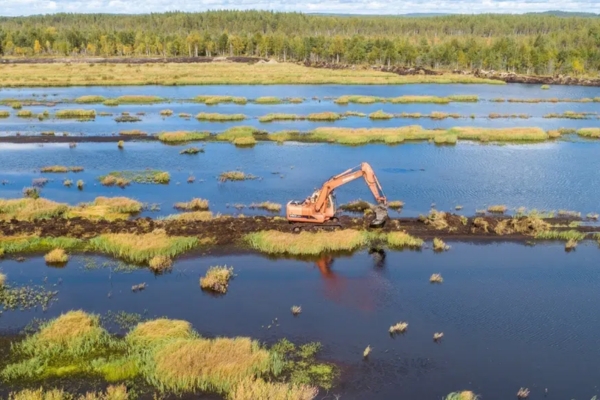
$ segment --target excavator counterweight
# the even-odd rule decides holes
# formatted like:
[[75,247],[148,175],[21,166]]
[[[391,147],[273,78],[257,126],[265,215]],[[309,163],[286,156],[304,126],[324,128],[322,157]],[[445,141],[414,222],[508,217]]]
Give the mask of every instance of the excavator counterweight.
[[371,191],[377,203],[373,210],[375,214],[375,218],[371,223],[371,227],[379,227],[384,225],[388,217],[387,208],[387,201],[380,184],[371,166],[367,163],[363,163],[358,167],[352,168],[337,175],[332,177],[310,196],[303,201],[290,201],[287,205],[287,220],[292,222],[322,224],[335,219],[336,211],[336,207],[333,192],[336,188],[359,178],[363,177],[367,185]]

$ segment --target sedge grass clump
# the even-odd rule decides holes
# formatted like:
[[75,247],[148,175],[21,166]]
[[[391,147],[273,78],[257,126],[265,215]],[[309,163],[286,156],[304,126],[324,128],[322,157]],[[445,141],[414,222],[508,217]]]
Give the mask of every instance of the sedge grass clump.
[[424,103],[439,104],[446,104],[450,103],[450,99],[445,97],[432,96],[422,95],[407,95],[388,99],[387,101],[394,104]]
[[587,138],[600,138],[600,128],[584,128],[577,130],[577,135]]
[[470,391],[462,391],[460,392],[453,392],[448,394],[444,399],[445,400],[478,400],[479,398],[474,392]]
[[247,99],[244,97],[237,97],[225,95],[201,95],[194,98],[194,101],[208,105],[216,105],[220,103],[228,103],[232,102],[236,104],[243,105],[247,103]]
[[181,202],[175,203],[174,208],[179,210],[190,211],[205,211],[209,209],[209,201],[205,199],[198,198],[194,198],[188,202]]
[[492,205],[487,208],[488,212],[493,213],[499,213],[501,214],[506,212],[507,208],[505,205]]
[[118,186],[122,188],[123,188],[127,186],[132,182],[130,180],[122,177],[118,177],[111,175],[107,175],[100,178],[100,183],[105,186]]
[[276,121],[291,120],[295,120],[302,119],[302,117],[296,114],[275,113],[272,113],[259,117],[259,122],[265,123],[268,122]]
[[140,323],[126,335],[125,339],[128,344],[137,349],[144,349],[157,344],[179,339],[191,339],[197,337],[197,334],[193,331],[192,326],[189,322],[181,320],[176,320],[162,318]]
[[77,172],[81,172],[84,170],[83,167],[75,166],[68,166],[54,165],[52,166],[45,166],[41,168],[40,167],[40,172],[45,173],[58,173]]
[[221,173],[219,176],[219,181],[221,182],[232,181],[240,181],[256,179],[256,178],[258,178],[253,175],[244,173],[245,172],[239,171],[228,171]]
[[164,132],[158,135],[158,139],[162,142],[169,143],[181,143],[193,141],[201,141],[205,140],[209,137],[209,133],[205,132],[185,131],[176,131],[172,132]]
[[408,323],[404,322],[399,322],[389,327],[389,333],[393,335],[405,333],[408,327]]
[[202,148],[195,147],[191,146],[193,147],[186,148],[180,151],[179,154],[195,155],[196,154],[200,153],[204,153],[204,149]]
[[65,119],[93,119],[97,116],[95,110],[73,109],[65,109],[56,111],[55,116],[56,118]]
[[212,213],[208,211],[194,211],[192,212],[187,212],[171,215],[166,217],[167,220],[172,220],[190,222],[203,221],[207,221],[212,219],[213,217]]
[[133,130],[124,130],[119,132],[120,135],[127,136],[146,136],[147,134],[146,132],[139,130],[135,129]]
[[244,238],[245,242],[252,248],[265,253],[274,254],[307,255],[317,255],[328,252],[337,251],[351,251],[368,244],[369,239],[365,232],[349,229],[331,232],[302,232],[298,234],[275,231],[263,231],[247,234]]
[[391,119],[395,116],[393,114],[387,113],[382,110],[379,110],[369,114],[369,118],[371,119],[378,120],[386,120]]
[[123,149],[124,147],[124,142],[123,140],[119,140],[117,144],[119,149]]
[[546,132],[541,128],[531,127],[522,128],[518,127],[510,128],[490,128],[468,127],[454,127],[447,131],[447,133],[457,135],[458,139],[467,140],[478,140],[482,142],[494,141],[501,142],[511,142],[542,141],[547,140],[548,136]]
[[228,121],[238,121],[243,120],[247,117],[243,114],[231,114],[209,113],[205,113],[203,112],[196,115],[196,119],[203,121],[225,122]]
[[161,116],[167,116],[165,117],[171,116],[173,115],[173,111],[169,109],[164,109],[166,110],[161,110],[160,113]]
[[578,242],[574,239],[570,239],[566,242],[565,246],[565,250],[568,251],[574,250],[577,246]]
[[8,118],[10,116],[10,112],[5,110],[0,110],[0,118]]
[[[11,392],[8,396],[8,400],[69,400],[70,398],[69,394],[65,392],[61,389],[50,389],[46,390],[41,387],[38,389],[24,389],[18,392]],[[96,400],[94,399],[88,399],[87,397],[83,400]]]
[[173,263],[171,258],[161,255],[155,255],[149,262],[149,267],[153,272],[157,273],[161,273],[167,271],[171,269]]
[[283,206],[280,204],[268,201],[264,201],[266,202],[256,203],[252,203],[249,207],[249,208],[254,209],[263,209],[270,212],[279,212]]
[[[0,290],[2,290],[4,288],[6,281],[7,278],[5,274],[1,273],[0,274]],[[0,253],[0,257],[1,257],[3,253],[3,249]]]
[[55,202],[47,199],[36,197],[27,197],[20,199],[0,199],[0,220],[10,220],[15,219],[21,221],[33,221],[43,219],[57,218],[62,217],[69,208],[67,204]]
[[448,245],[442,240],[438,238],[434,238],[433,241],[433,247],[434,251],[439,252],[445,251],[450,249],[450,246]]
[[282,103],[282,99],[272,96],[264,96],[262,97],[258,97],[253,101],[257,104],[280,104]]
[[348,203],[338,206],[339,210],[358,213],[363,213],[367,210],[371,209],[372,205],[366,201],[362,200],[355,200]]
[[71,187],[73,183],[73,181],[69,179],[66,179],[63,181],[63,185],[67,187]]
[[318,388],[303,384],[267,382],[259,378],[258,379],[247,377],[235,386],[235,390],[228,396],[232,400],[255,400],[259,399],[280,400],[313,400],[318,394]]
[[364,349],[363,354],[363,358],[368,358],[368,357],[372,351],[372,349],[370,345],[369,345]]
[[127,233],[109,234],[103,234],[90,240],[89,244],[92,249],[137,263],[146,263],[154,257],[158,255],[166,256],[173,258],[199,245],[200,241],[196,237],[174,236],[168,236],[164,230],[157,230],[146,234],[131,234]]
[[344,95],[334,100],[334,103],[341,105],[345,105],[349,103],[360,104],[372,104],[378,102],[382,102],[386,99],[379,97],[372,96],[352,95]]
[[436,343],[437,342],[441,340],[443,338],[444,334],[443,332],[436,332],[435,334],[434,332],[433,339]]
[[40,189],[37,187],[26,187],[22,189],[23,195],[26,198],[38,199],[40,196]]
[[312,113],[307,116],[308,121],[335,121],[341,119],[341,115],[337,113],[333,112],[323,112],[319,113]]
[[404,207],[404,202],[400,201],[391,201],[387,203],[388,208],[389,208],[393,210],[398,210]]
[[430,278],[430,283],[441,283],[443,282],[443,278],[442,278],[441,274],[432,274]]
[[232,143],[236,146],[241,147],[250,147],[254,146],[257,142],[255,138],[253,137],[240,137],[233,139]]
[[390,247],[395,248],[413,248],[418,249],[423,247],[424,243],[422,239],[414,237],[410,235],[404,231],[398,232],[391,232],[387,234],[387,242]]
[[549,230],[538,232],[535,236],[536,239],[555,240],[559,240],[570,241],[568,240],[580,241],[586,238],[586,233],[573,230],[560,231],[554,230]]
[[111,221],[128,219],[131,214],[139,213],[143,209],[143,204],[136,200],[125,197],[113,197],[111,198],[99,196],[92,203],[84,203],[75,207],[71,207],[66,214],[68,218],[79,217],[91,220],[106,220]]
[[21,110],[17,112],[17,117],[22,118],[32,118],[33,116],[33,112],[30,110]]
[[451,95],[447,97],[449,98],[448,99],[453,102],[478,102],[480,98],[476,95]]
[[541,89],[544,90],[548,90],[550,89],[550,85],[545,84],[541,86]]
[[60,248],[56,248],[48,253],[44,256],[46,263],[51,264],[63,264],[67,262],[68,262],[69,257],[65,250]]
[[161,102],[164,100],[159,96],[147,95],[126,95],[122,96],[116,98],[116,102],[119,104],[151,104]]
[[153,170],[145,170],[143,171],[111,171],[108,175],[100,177],[100,180],[103,185],[110,186],[115,185],[122,186],[118,183],[123,183],[126,185],[132,182],[146,184],[168,184],[170,181],[170,175],[167,171]]
[[75,98],[75,103],[82,104],[87,104],[102,103],[107,100],[106,99],[105,97],[97,95],[84,95],[86,96],[81,96],[76,99]]
[[233,269],[232,267],[222,266],[213,266],[208,269],[205,276],[200,278],[200,285],[203,290],[207,290],[223,294],[227,292],[229,281],[234,277]]
[[[300,314],[302,311],[302,307],[300,306],[295,305],[291,307],[291,311],[292,315],[296,316]],[[0,286],[1,288],[1,284]]]

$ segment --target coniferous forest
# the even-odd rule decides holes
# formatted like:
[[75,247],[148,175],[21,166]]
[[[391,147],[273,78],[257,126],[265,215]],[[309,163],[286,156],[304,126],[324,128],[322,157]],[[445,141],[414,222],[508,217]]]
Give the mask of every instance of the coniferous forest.
[[437,69],[490,69],[532,74],[570,74],[577,75],[594,73],[600,69],[600,19],[542,14],[508,15],[457,15],[434,17],[308,15],[299,13],[283,13],[264,11],[211,11],[199,13],[174,12],[158,14],[131,15],[93,14],[60,14],[25,17],[0,17],[0,55],[4,57],[176,57],[255,56],[295,62],[303,61],[354,64],[418,66]]

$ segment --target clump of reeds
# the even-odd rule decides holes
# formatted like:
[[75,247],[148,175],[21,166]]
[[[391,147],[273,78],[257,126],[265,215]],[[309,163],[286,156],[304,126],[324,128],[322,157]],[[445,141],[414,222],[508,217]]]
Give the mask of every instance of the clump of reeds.
[[275,113],[272,113],[259,117],[259,122],[263,122],[263,123],[275,121],[288,120],[295,120],[302,119],[302,117],[296,114]]
[[389,333],[393,335],[398,334],[405,333],[408,327],[408,323],[404,322],[399,322],[389,327]]
[[[300,306],[295,305],[291,307],[291,313],[295,316],[299,315],[302,311],[302,307]],[[1,284],[0,286],[1,288]]]
[[137,122],[141,121],[141,118],[127,114],[123,113],[122,115],[115,118],[115,121],[119,123],[128,122]]
[[476,395],[471,391],[463,391],[459,392],[453,392],[447,395],[444,400],[478,400],[479,397]]
[[17,117],[24,118],[29,118],[33,117],[33,112],[30,110],[21,110],[17,112]]
[[124,188],[122,187],[128,186],[131,182],[130,180],[122,177],[118,177],[111,175],[107,175],[105,176],[100,178],[100,183],[105,186],[118,186]]
[[438,341],[442,339],[444,335],[444,333],[442,332],[435,332],[433,336],[433,340],[437,342]]
[[81,172],[84,170],[83,167],[77,166],[68,166],[55,165],[51,166],[47,166],[40,168],[40,172],[45,173],[56,173],[77,172]]
[[181,118],[185,118],[188,119],[192,117],[192,115],[188,113],[180,113],[177,115]]
[[247,180],[256,179],[256,177],[250,174],[247,174],[241,171],[226,171],[228,172],[224,172],[219,175],[219,181],[221,182],[232,181],[240,181]]
[[135,348],[146,348],[157,343],[178,339],[192,339],[196,336],[189,322],[181,320],[174,320],[162,318],[140,323],[126,335],[125,340]]
[[435,210],[431,210],[429,215],[422,219],[424,223],[433,227],[438,230],[446,229],[448,227],[448,223],[446,218],[446,214],[447,213]]
[[258,378],[247,377],[234,387],[235,389],[228,398],[232,400],[250,400],[265,399],[274,400],[278,399],[283,400],[312,400],[318,395],[319,389],[314,387],[303,384],[266,382],[262,379]]
[[170,269],[171,269],[173,263],[171,258],[161,255],[155,255],[149,262],[149,267],[153,272],[157,273],[161,273]]
[[372,351],[372,349],[370,345],[369,345],[364,349],[363,354],[363,358],[367,358]]
[[205,132],[183,131],[177,131],[173,132],[164,132],[158,135],[159,140],[163,142],[172,143],[176,143],[205,140],[209,135],[209,134]]
[[345,116],[349,116],[364,117],[366,116],[366,114],[361,112],[353,111],[346,111],[342,114]]
[[40,134],[43,136],[55,136],[55,132],[51,131],[42,131]]
[[488,212],[493,213],[505,213],[507,209],[508,208],[504,205],[492,205],[487,208]]
[[236,121],[243,120],[247,117],[243,114],[230,114],[210,113],[206,113],[202,112],[196,115],[196,119],[200,120],[221,122],[228,121]]
[[541,86],[541,89],[544,90],[548,90],[550,89],[550,85],[545,84]]
[[480,98],[476,95],[451,95],[447,98],[454,102],[478,102]]
[[598,220],[600,216],[598,213],[588,213],[586,216],[587,219],[590,220]]
[[67,187],[71,187],[73,183],[73,181],[69,179],[66,179],[63,181],[63,185]]
[[296,104],[303,103],[304,99],[299,97],[292,97],[292,98],[285,99],[290,103]]
[[382,110],[379,110],[369,114],[369,118],[371,119],[380,120],[384,120],[391,119],[395,116],[393,114],[387,113]]
[[418,249],[424,245],[424,241],[422,239],[414,237],[403,231],[398,232],[391,232],[387,234],[387,242],[390,247],[397,248],[405,248],[405,247]]
[[511,128],[490,128],[468,127],[454,127],[446,132],[450,134],[456,134],[458,138],[462,140],[478,140],[483,142],[494,141],[543,141],[547,139],[547,134],[543,129],[533,127],[521,128],[517,127]]
[[404,207],[404,202],[400,201],[391,201],[387,203],[388,208],[395,210],[398,210]]
[[535,237],[536,239],[555,240],[562,240],[567,241],[572,240],[579,241],[585,239],[586,233],[573,230],[564,231],[550,230],[536,232]]
[[0,200],[0,220],[5,219],[9,220],[11,219],[33,221],[39,219],[44,219],[60,217],[70,208],[65,204],[41,198],[24,198],[22,199],[16,199]]
[[8,118],[10,116],[10,112],[5,110],[0,110],[0,118]]
[[355,200],[345,204],[343,204],[338,207],[340,210],[345,211],[360,213],[362,213],[366,210],[371,209],[371,204],[363,200]]
[[193,212],[186,212],[173,215],[166,217],[167,220],[174,220],[191,222],[198,221],[207,221],[212,219],[213,217],[212,213],[208,211],[195,211]]
[[275,254],[308,255],[318,255],[326,252],[335,251],[352,251],[369,243],[369,237],[365,232],[349,229],[331,232],[302,232],[298,234],[275,231],[274,230],[251,233],[245,236],[244,239],[249,246],[255,249],[266,253]]
[[576,211],[568,210],[559,210],[556,214],[560,217],[573,218],[579,218],[581,215],[581,213]]
[[[4,288],[6,281],[7,278],[5,274],[1,273],[0,274],[0,290],[2,290]],[[0,258],[3,254],[3,249],[1,253],[0,251]]]
[[565,250],[568,251],[574,250],[577,246],[578,242],[574,239],[570,239],[566,242],[565,246]]
[[119,140],[117,144],[119,149],[123,149],[124,147],[124,142],[123,140]]
[[433,247],[434,251],[439,251],[437,252],[449,250],[450,248],[450,246],[448,245],[442,240],[438,238],[434,238],[433,241]]
[[528,388],[520,388],[518,392],[517,393],[517,398],[520,399],[525,399],[529,397],[530,392]]
[[200,285],[203,290],[208,290],[219,293],[226,293],[228,288],[229,281],[234,275],[232,267],[222,266],[214,266],[209,268],[204,277],[200,277]]
[[582,128],[576,131],[579,136],[590,138],[600,138],[600,128]]
[[169,109],[164,109],[166,110],[161,110],[160,113],[161,116],[169,116],[173,115],[173,111]]
[[254,146],[257,142],[255,138],[251,136],[246,136],[248,137],[238,137],[234,139],[233,139],[232,143],[236,146],[241,147],[249,147]]
[[55,116],[56,118],[69,119],[73,118],[82,119],[92,119],[96,117],[96,114],[95,110],[73,109],[65,109],[56,111]]
[[79,190],[83,190],[84,186],[84,181],[82,180],[78,180],[76,183],[76,185]]
[[36,187],[27,187],[23,189],[23,196],[27,198],[38,199],[40,196],[40,190]]
[[262,209],[266,210],[270,212],[279,212],[282,208],[281,204],[276,203],[267,201],[259,203],[252,203],[249,207],[249,208],[254,209]]
[[43,178],[36,178],[32,180],[32,186],[40,188],[42,188],[49,182],[49,178],[45,178],[41,177]]
[[147,134],[147,133],[140,130],[135,129],[133,130],[124,130],[119,132],[120,135],[129,136],[146,136]]
[[46,254],[44,258],[47,263],[52,264],[60,264],[68,262],[69,257],[65,250],[60,248],[57,248],[53,250]]
[[432,274],[430,278],[430,283],[443,283],[443,277],[440,275],[442,274]]
[[180,151],[180,154],[184,154],[193,155],[200,153],[204,153],[204,149],[203,148],[193,147],[188,147],[190,148],[186,148]]
[[108,99],[103,102],[103,105],[111,107],[114,107],[119,105],[119,102],[115,99]]
[[279,104],[283,102],[280,98],[272,96],[262,96],[264,97],[259,97],[254,100],[255,103],[260,104]]
[[101,103],[105,101],[105,97],[97,95],[87,95],[79,97],[75,100],[75,103],[82,104],[86,104]]
[[333,121],[341,119],[341,115],[337,113],[333,112],[323,112],[319,113],[312,113],[307,116],[308,121]]
[[157,96],[147,95],[126,95],[115,98],[118,104],[148,104],[157,103],[163,101],[162,97]]
[[205,211],[209,209],[209,201],[205,199],[198,198],[194,198],[188,202],[179,202],[174,205],[174,209],[175,208],[179,210],[192,211]]
[[194,102],[195,101],[209,105],[215,105],[221,103],[227,103],[231,102],[242,105],[247,103],[247,99],[244,97],[238,97],[223,95],[202,95],[194,98]]

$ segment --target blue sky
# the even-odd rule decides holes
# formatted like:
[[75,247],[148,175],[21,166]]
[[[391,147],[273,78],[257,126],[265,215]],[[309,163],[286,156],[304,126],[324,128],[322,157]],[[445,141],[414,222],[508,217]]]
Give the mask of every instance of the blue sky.
[[295,11],[319,13],[382,14],[426,13],[428,12],[445,13],[515,13],[536,12],[554,10],[600,13],[600,0],[572,0],[558,1],[536,0],[368,0],[342,0],[330,1],[308,0],[293,1],[285,0],[142,0],[0,0],[0,15],[12,16],[63,12],[143,13],[179,10],[184,11],[203,11],[213,9],[259,9],[281,11]]

